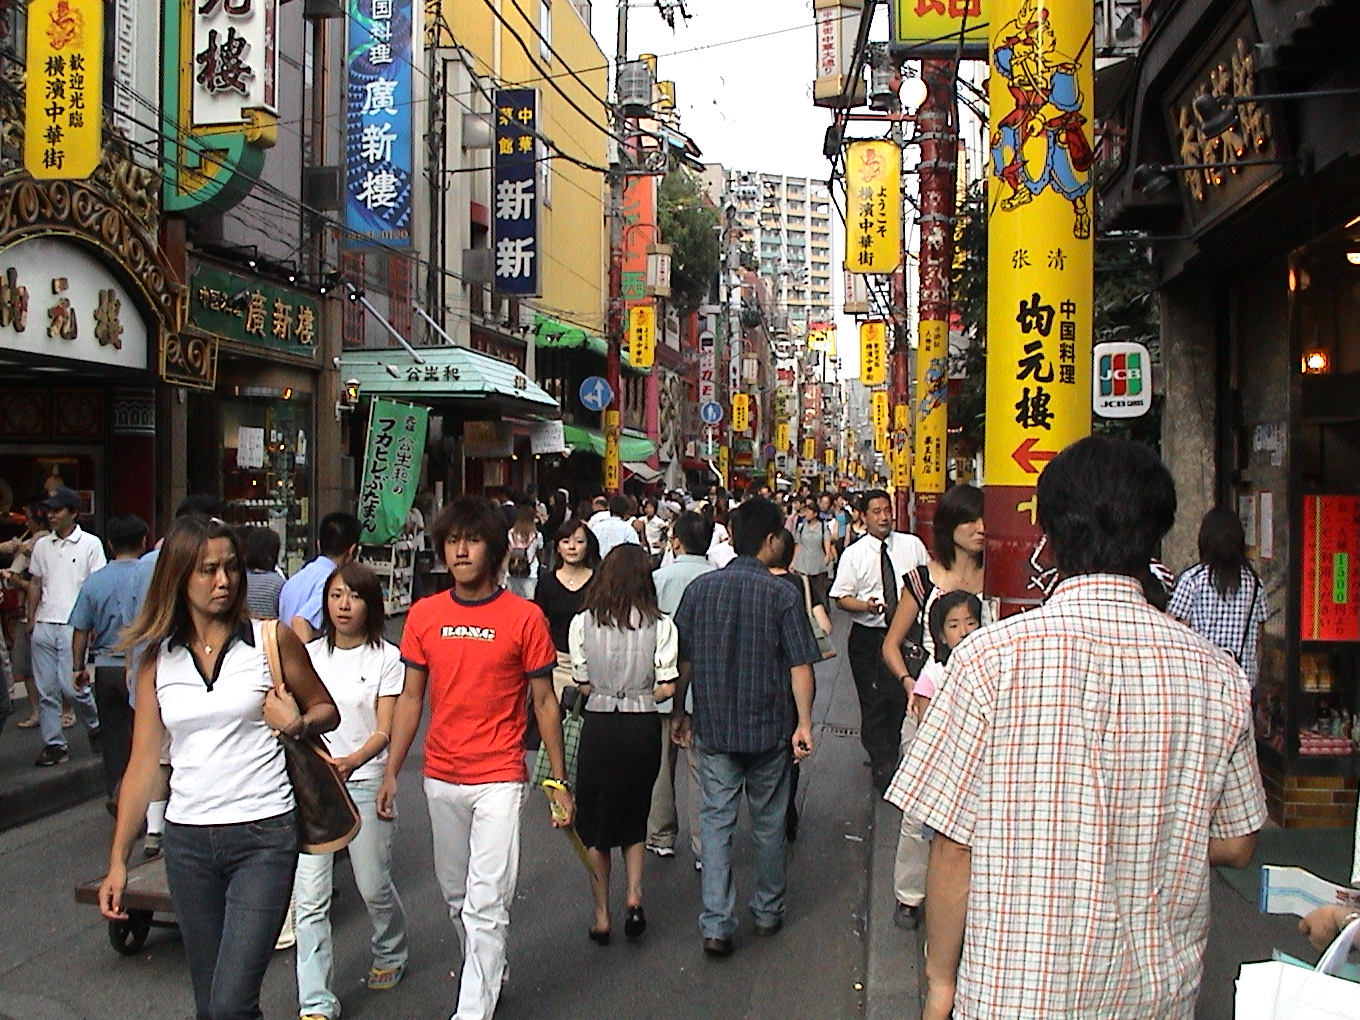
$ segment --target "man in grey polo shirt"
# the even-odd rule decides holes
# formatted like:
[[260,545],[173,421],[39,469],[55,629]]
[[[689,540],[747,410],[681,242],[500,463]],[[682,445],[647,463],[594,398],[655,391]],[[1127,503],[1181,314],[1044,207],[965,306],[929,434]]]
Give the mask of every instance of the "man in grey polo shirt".
[[39,694],[39,727],[45,745],[34,765],[44,767],[68,762],[69,752],[61,724],[61,698],[64,693],[88,733],[92,750],[100,752],[98,715],[89,687],[76,687],[71,669],[73,630],[68,621],[84,581],[93,573],[107,564],[101,541],[75,523],[82,502],[75,491],[60,486],[44,500],[51,532],[36,542],[29,567],[32,576],[27,603],[33,674]]

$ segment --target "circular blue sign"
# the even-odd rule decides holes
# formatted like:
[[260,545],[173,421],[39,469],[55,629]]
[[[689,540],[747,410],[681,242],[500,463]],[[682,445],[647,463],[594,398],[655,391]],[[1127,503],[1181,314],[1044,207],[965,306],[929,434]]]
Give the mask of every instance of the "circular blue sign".
[[581,402],[588,411],[601,412],[611,404],[614,396],[612,389],[603,377],[592,376],[585,379],[580,386],[579,395]]
[[721,404],[713,401],[709,401],[702,404],[699,410],[700,417],[703,422],[708,425],[718,425],[723,419],[724,413]]

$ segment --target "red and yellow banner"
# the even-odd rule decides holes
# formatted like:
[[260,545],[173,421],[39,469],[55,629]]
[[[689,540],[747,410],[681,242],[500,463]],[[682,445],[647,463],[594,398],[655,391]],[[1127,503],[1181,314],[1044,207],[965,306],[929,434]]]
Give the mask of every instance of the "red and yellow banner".
[[1030,561],[1039,538],[1035,484],[1045,465],[1064,447],[1090,433],[1093,278],[1093,7],[1089,4],[1042,4],[1037,0],[990,0],[990,178],[988,188],[988,335],[986,464],[988,541],[987,592],[1017,605],[1040,602],[1043,594],[1034,585]]
[[743,433],[750,427],[750,396],[745,393],[734,393],[731,398],[731,428],[734,433]]
[[27,9],[26,87],[24,137],[24,167],[35,179],[87,179],[99,165],[102,149],[104,4],[99,0],[32,0]]
[[1337,495],[1304,497],[1302,540],[1300,638],[1306,641],[1360,641],[1360,497]]
[[860,352],[860,380],[863,385],[870,387],[884,384],[886,376],[887,338],[887,322],[882,320],[867,320],[859,324]]
[[846,158],[846,181],[847,197],[845,267],[852,273],[888,273],[896,270],[901,262],[901,158],[897,144],[884,140],[860,140],[849,143]]
[[629,357],[633,368],[651,368],[655,360],[656,338],[656,310],[654,305],[634,305],[628,309],[628,323]]

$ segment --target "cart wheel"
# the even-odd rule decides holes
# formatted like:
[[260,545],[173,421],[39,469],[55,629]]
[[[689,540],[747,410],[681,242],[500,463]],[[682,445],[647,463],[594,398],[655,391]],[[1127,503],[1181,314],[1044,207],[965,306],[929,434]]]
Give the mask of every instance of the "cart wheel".
[[131,910],[127,921],[111,920],[109,924],[109,938],[114,950],[123,955],[133,955],[140,951],[146,940],[150,930],[153,912],[141,910]]

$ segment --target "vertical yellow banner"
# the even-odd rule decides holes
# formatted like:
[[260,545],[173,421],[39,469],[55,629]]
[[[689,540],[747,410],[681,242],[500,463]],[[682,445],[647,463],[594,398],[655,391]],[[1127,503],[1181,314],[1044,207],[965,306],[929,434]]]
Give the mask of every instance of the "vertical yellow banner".
[[884,140],[862,140],[849,143],[846,156],[846,186],[847,192],[845,266],[852,273],[886,273],[896,271],[901,260],[901,155],[896,143]]
[[881,453],[887,452],[888,446],[888,431],[890,420],[890,401],[889,394],[883,390],[873,391],[871,399],[871,419],[874,431],[874,441],[875,449]]
[[603,484],[606,492],[611,494],[619,492],[621,481],[619,446],[620,422],[620,411],[616,408],[609,408],[604,411],[605,430],[604,428],[605,450],[603,466]]
[[823,452],[823,456],[824,462],[827,467],[834,467],[837,462],[836,452],[834,448],[828,446]]
[[734,393],[731,398],[731,428],[734,433],[744,433],[750,426],[750,398],[748,394],[742,393]]
[[628,314],[629,353],[631,364],[636,368],[651,368],[655,360],[656,332],[656,311],[653,305],[638,305],[630,308]]
[[787,422],[781,422],[776,425],[775,440],[775,447],[778,452],[784,452],[788,450],[790,441],[790,429]]
[[729,484],[729,448],[727,444],[723,444],[719,446],[716,466],[721,479],[721,484],[725,489]]
[[859,327],[860,341],[860,382],[867,387],[882,385],[886,379],[886,366],[887,346],[886,339],[887,323],[882,320],[869,320],[861,323]]
[[1090,432],[1093,310],[1093,6],[1089,3],[1042,4],[1036,0],[990,0],[990,178],[988,184],[988,346],[985,463],[988,546],[986,592],[1002,600],[1002,614],[1039,602],[1032,563],[1040,538],[1034,489],[1041,470],[1061,449]]
[[935,320],[920,321],[917,360],[913,483],[917,494],[940,494],[946,489],[945,448],[947,437],[947,407],[945,401],[948,379],[947,363],[948,349],[948,330],[946,322]]
[[816,440],[812,437],[806,437],[803,442],[803,460],[814,460],[816,457]]
[[35,179],[87,179],[99,165],[102,149],[104,3],[100,0],[32,0],[27,9],[27,28],[24,143],[24,166]]

